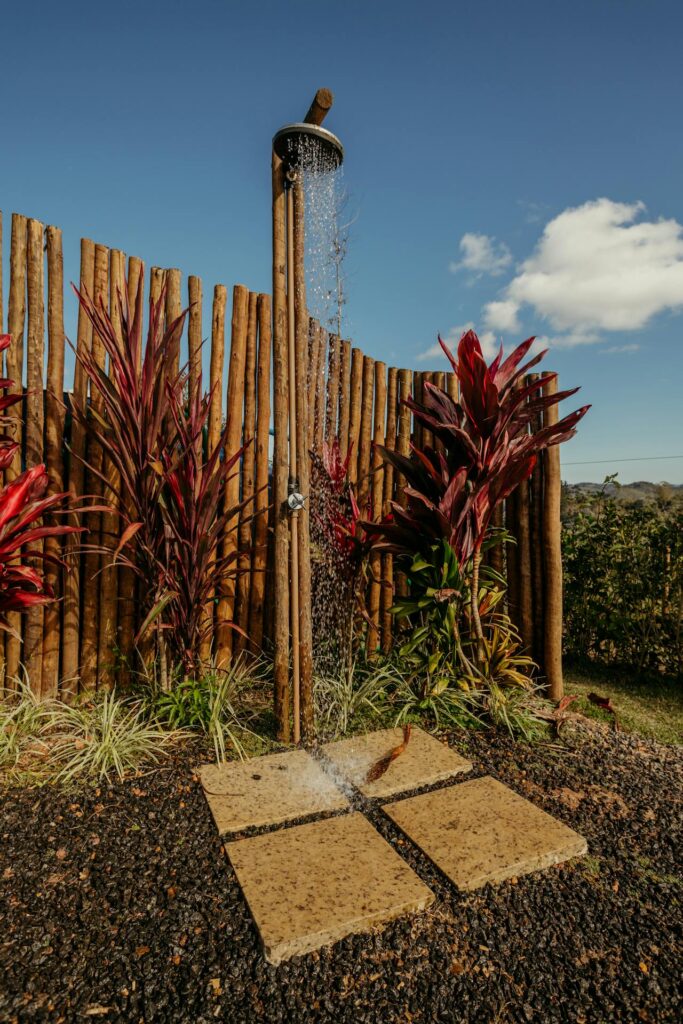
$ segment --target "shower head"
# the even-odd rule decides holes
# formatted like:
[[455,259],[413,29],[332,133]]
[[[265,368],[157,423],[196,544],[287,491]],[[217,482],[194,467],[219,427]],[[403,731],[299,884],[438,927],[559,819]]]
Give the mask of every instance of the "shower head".
[[328,130],[317,125],[302,122],[287,125],[280,129],[273,138],[273,148],[278,157],[282,159],[288,169],[296,169],[302,151],[298,143],[305,139],[316,149],[322,165],[330,171],[340,166],[343,161],[344,152],[342,144],[338,138]]

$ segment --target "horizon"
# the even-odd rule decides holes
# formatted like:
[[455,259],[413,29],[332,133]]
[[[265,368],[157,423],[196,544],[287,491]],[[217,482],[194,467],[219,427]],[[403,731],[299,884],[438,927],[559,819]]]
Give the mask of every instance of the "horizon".
[[[675,131],[682,78],[678,48],[683,11],[669,0],[650,6],[579,2],[570,12],[534,1],[515,9],[492,1],[464,11],[434,0],[421,6],[419,22],[410,3],[332,5],[324,21],[312,3],[260,4],[257,12],[199,0],[188,19],[185,4],[121,1],[115,20],[75,0],[56,9],[14,8],[3,17],[12,46],[4,58],[5,79],[22,85],[5,115],[6,158],[0,173],[0,205],[5,217],[5,281],[9,246],[9,213],[20,212],[59,226],[64,232],[65,282],[77,279],[79,237],[90,237],[159,265],[203,277],[205,323],[210,322],[210,293],[216,281],[270,292],[270,139],[281,124],[301,118],[316,88],[329,85],[336,97],[326,125],[342,139],[346,152],[344,175],[352,221],[346,271],[345,335],[377,359],[419,370],[444,368],[434,351],[437,332],[452,342],[473,325],[489,354],[502,336],[507,349],[532,334],[551,347],[543,368],[558,370],[562,387],[582,387],[563,409],[592,404],[576,438],[562,448],[562,477],[569,482],[600,482],[610,473],[683,484],[683,407],[680,396],[683,289],[683,137]],[[66,331],[73,338],[76,303],[67,299]]]

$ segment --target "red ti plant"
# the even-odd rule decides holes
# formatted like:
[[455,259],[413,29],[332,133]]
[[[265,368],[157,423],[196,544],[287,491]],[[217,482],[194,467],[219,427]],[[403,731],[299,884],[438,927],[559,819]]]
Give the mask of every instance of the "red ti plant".
[[[186,375],[172,369],[186,312],[163,329],[164,294],[150,304],[147,340],[143,347],[143,284],[141,279],[133,311],[129,310],[125,286],[118,296],[121,325],[118,332],[102,302],[97,306],[86,293],[76,293],[109,358],[109,373],[86,351],[77,353],[93,390],[99,394],[103,416],[88,415],[88,409],[74,411],[118,472],[121,487],[117,498],[124,526],[115,559],[132,570],[142,579],[139,642],[154,623],[164,683],[167,645],[173,662],[189,674],[199,669],[203,639],[212,628],[212,616],[205,614],[210,595],[220,589],[231,570],[233,558],[222,558],[221,547],[224,524],[240,510],[223,508],[224,486],[243,452],[225,453],[225,431],[212,451],[204,452],[204,436],[211,396],[201,394],[201,385],[186,399]],[[110,482],[99,474],[106,490]]]
[[[72,526],[46,525],[41,522],[44,515],[60,506],[68,495],[64,493],[47,494],[49,479],[45,466],[39,465],[25,471],[0,489],[0,628],[12,631],[7,618],[8,613],[25,611],[31,607],[51,602],[56,596],[38,569],[25,564],[22,560],[28,558],[62,564],[61,560],[44,552],[42,544],[37,548],[30,547],[43,539],[79,532],[83,528]],[[4,378],[0,380],[0,430],[8,424],[7,410],[22,401],[22,395],[5,393],[15,384],[12,380]],[[0,435],[0,469],[8,469],[19,446],[4,430]],[[11,342],[11,335],[0,335],[0,352],[6,350]]]
[[440,337],[439,341],[459,382],[460,401],[456,401],[437,386],[427,382],[422,404],[411,397],[405,400],[416,421],[426,427],[441,444],[439,448],[412,446],[408,457],[382,447],[382,454],[405,478],[404,503],[392,502],[392,517],[378,528],[384,538],[378,546],[401,555],[410,555],[440,540],[446,540],[453,550],[461,567],[472,561],[471,612],[478,643],[484,642],[478,603],[481,552],[495,507],[532,474],[540,451],[571,438],[589,406],[582,407],[554,424],[539,428],[534,426],[543,411],[576,393],[578,388],[543,396],[542,389],[548,377],[523,385],[524,376],[545,357],[546,350],[522,364],[535,338],[528,338],[503,360],[503,349],[488,366],[476,334],[471,330],[462,335],[455,357]]

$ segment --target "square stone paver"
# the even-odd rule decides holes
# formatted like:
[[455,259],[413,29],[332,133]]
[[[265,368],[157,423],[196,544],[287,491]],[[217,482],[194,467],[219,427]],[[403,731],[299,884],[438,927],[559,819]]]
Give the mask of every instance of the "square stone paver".
[[278,824],[301,817],[327,811],[342,810],[349,806],[346,798],[330,777],[324,772],[317,761],[304,750],[294,750],[278,754],[268,755],[240,762],[205,765],[200,770],[201,783],[220,835],[252,827]]
[[423,910],[435,899],[431,891],[360,813],[346,815],[284,829],[247,839],[226,843],[226,849],[261,937],[266,959],[273,964],[332,943],[349,934],[366,931],[379,924],[404,914]]
[[403,734],[401,728],[382,730],[352,737],[324,745],[321,751],[339,775],[349,781],[368,798],[385,797],[448,779],[456,774],[471,771],[472,765],[444,744],[422,730],[413,726],[409,743],[405,751],[393,761],[384,775],[373,782],[365,782],[369,770],[378,760],[402,742]]
[[468,890],[547,867],[586,853],[588,844],[581,836],[493,778],[483,777],[436,791],[384,805],[383,809],[403,831],[459,889]]

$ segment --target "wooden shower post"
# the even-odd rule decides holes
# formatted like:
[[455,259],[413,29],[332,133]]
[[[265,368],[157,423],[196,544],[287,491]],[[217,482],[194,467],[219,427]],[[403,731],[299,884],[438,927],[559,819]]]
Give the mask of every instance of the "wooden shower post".
[[273,391],[274,425],[273,476],[274,567],[272,580],[274,613],[273,636],[274,709],[277,721],[278,737],[283,743],[290,741],[289,659],[289,582],[286,568],[289,560],[289,528],[286,509],[288,476],[288,339],[287,331],[285,197],[283,161],[273,152],[272,165],[273,326],[272,330],[273,352]]

